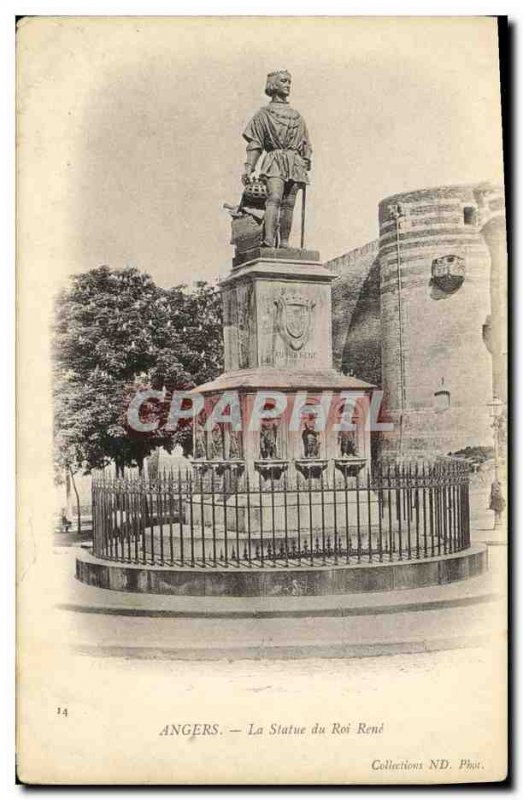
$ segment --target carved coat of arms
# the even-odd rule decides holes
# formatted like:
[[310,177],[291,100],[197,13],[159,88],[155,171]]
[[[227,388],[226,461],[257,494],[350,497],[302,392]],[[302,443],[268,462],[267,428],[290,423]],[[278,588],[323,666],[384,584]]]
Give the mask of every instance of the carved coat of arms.
[[314,300],[306,298],[299,294],[294,293],[292,294],[282,294],[275,302],[277,309],[277,326],[281,336],[292,349],[296,351],[301,349],[308,339],[310,335],[312,327],[312,312],[316,304]]
[[431,269],[432,281],[442,291],[448,293],[452,293],[458,289],[462,284],[465,278],[465,259],[457,255],[445,255],[433,260]]

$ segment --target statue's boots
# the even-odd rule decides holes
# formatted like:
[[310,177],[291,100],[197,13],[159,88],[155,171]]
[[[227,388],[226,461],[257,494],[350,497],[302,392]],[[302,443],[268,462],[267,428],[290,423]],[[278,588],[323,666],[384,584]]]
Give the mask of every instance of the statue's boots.
[[278,201],[268,198],[266,202],[264,220],[264,235],[263,246],[272,248],[276,247],[278,224],[278,220],[280,209],[280,204]]
[[301,185],[292,181],[288,181],[285,185],[281,206],[280,219],[280,247],[286,248],[289,247],[289,240],[292,228],[293,216],[297,195]]
[[292,197],[286,198],[282,201],[280,215],[280,247],[285,248],[289,247],[289,240],[292,228],[294,205],[296,197],[295,195]]

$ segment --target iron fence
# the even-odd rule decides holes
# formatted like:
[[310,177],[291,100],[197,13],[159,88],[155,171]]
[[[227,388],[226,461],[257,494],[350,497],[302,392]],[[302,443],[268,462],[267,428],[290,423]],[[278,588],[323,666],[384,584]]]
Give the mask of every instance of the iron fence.
[[364,476],[339,474],[333,466],[315,477],[297,472],[292,478],[286,470],[250,476],[241,462],[194,466],[189,472],[164,472],[155,479],[94,477],[92,488],[93,522],[93,552],[97,557],[121,562],[189,568],[267,568],[348,564],[366,564],[388,561],[418,560],[460,551],[470,546],[469,471],[464,462],[376,465]]

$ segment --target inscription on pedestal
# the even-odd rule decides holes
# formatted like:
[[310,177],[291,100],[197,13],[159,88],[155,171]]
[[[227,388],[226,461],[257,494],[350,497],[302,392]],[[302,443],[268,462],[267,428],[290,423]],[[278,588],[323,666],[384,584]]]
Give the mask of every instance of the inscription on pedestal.
[[259,362],[261,366],[290,367],[298,368],[323,367],[331,362],[330,340],[330,286],[308,284],[304,282],[260,281],[258,285],[257,298],[259,313],[259,335],[258,346]]

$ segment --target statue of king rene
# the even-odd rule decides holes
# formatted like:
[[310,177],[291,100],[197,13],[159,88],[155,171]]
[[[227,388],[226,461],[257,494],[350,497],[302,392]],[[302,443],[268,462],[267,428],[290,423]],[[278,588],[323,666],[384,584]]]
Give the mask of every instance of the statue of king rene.
[[255,168],[261,155],[265,153],[261,166],[260,177],[265,184],[267,195],[265,209],[263,246],[288,248],[295,202],[298,190],[309,182],[308,173],[311,167],[312,150],[304,118],[287,103],[291,85],[291,75],[285,69],[268,73],[265,91],[272,101],[257,112],[246,127],[243,136],[247,143],[247,158],[242,181],[245,186],[252,181]]

